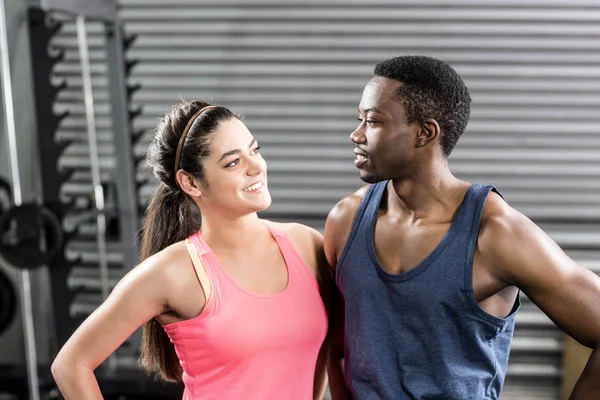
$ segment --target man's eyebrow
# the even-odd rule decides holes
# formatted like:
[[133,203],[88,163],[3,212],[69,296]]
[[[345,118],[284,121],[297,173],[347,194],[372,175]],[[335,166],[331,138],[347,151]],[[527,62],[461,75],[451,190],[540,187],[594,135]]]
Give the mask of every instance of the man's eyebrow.
[[[375,107],[370,107],[372,108],[368,108],[361,111],[364,113],[372,112],[383,113],[380,110]],[[358,109],[359,113],[361,112],[360,108]]]
[[[232,155],[237,154],[241,152],[239,149],[235,149],[227,152],[222,155],[218,161],[219,162],[220,162],[227,157]],[[253,139],[248,146],[249,148],[251,147],[256,143],[256,139],[254,137]]]

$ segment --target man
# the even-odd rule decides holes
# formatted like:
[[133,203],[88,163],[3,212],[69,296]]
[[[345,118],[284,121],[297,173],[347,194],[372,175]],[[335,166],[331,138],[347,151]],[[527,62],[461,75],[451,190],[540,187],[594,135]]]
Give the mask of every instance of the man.
[[361,399],[498,399],[503,385],[521,290],[562,329],[581,343],[595,350],[573,393],[572,399],[600,399],[600,280],[595,274],[571,260],[553,241],[526,217],[508,205],[493,187],[464,182],[454,177],[448,167],[447,158],[467,125],[471,99],[463,80],[450,66],[436,59],[420,56],[406,56],[385,61],[375,66],[375,75],[365,88],[359,107],[359,125],[350,137],[355,146],[355,164],[363,181],[370,184],[339,202],[329,214],[325,229],[325,251],[343,298],[332,333],[330,380],[334,400],[347,398],[346,383],[352,398]]

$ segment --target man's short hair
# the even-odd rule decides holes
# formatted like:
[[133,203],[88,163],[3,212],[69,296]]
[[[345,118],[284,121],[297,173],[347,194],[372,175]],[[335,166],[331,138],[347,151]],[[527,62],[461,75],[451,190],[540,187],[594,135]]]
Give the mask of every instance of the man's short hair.
[[402,82],[402,86],[397,91],[398,99],[405,108],[407,123],[411,123],[429,118],[435,119],[439,125],[443,136],[441,140],[443,153],[446,157],[450,155],[460,137],[463,133],[469,120],[471,99],[467,87],[458,73],[449,65],[441,60],[424,56],[402,56],[380,62],[375,66],[374,75]]

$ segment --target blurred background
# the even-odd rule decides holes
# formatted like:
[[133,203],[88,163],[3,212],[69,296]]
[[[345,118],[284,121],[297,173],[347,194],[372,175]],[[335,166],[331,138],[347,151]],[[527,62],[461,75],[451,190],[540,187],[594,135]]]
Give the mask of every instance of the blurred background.
[[[450,158],[451,171],[464,180],[497,185],[509,203],[542,227],[572,258],[596,272],[600,270],[600,79],[600,3],[596,0],[376,0],[367,2],[352,0],[121,0],[116,7],[112,1],[48,1],[2,0],[2,108],[0,114],[0,180],[6,183],[0,194],[0,214],[21,203],[51,210],[65,236],[52,259],[46,253],[33,260],[20,253],[13,254],[13,263],[0,257],[0,400],[29,398],[28,387],[37,386],[40,398],[58,398],[48,369],[54,355],[78,324],[96,308],[119,278],[135,265],[138,250],[137,235],[144,208],[156,185],[145,167],[144,156],[158,118],[180,99],[205,98],[236,110],[259,141],[268,166],[273,205],[262,216],[277,221],[300,221],[322,231],[327,213],[337,201],[360,187],[349,135],[356,126],[357,105],[377,61],[405,54],[425,54],[448,62],[464,77],[473,98],[471,122]],[[588,355],[523,295],[502,399],[560,399],[573,386]],[[160,384],[145,376],[137,366],[139,332],[96,372],[107,398],[180,398],[181,386]],[[52,220],[42,223],[48,237]]]

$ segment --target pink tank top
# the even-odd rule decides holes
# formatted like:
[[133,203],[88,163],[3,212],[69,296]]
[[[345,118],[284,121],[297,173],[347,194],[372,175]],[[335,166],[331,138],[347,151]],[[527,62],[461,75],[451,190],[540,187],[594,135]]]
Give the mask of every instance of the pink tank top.
[[271,295],[262,295],[249,292],[238,286],[222,266],[199,232],[189,237],[204,264],[212,288],[204,309],[200,315],[192,319],[165,325],[164,329],[173,343],[183,369],[183,381],[185,385],[183,400],[220,399],[267,400],[271,399],[306,400],[313,398],[313,384],[317,357],[327,331],[327,316],[316,279],[293,246],[285,233],[278,230],[269,221],[264,221],[278,245],[286,264],[288,272],[288,283],[284,291]]

